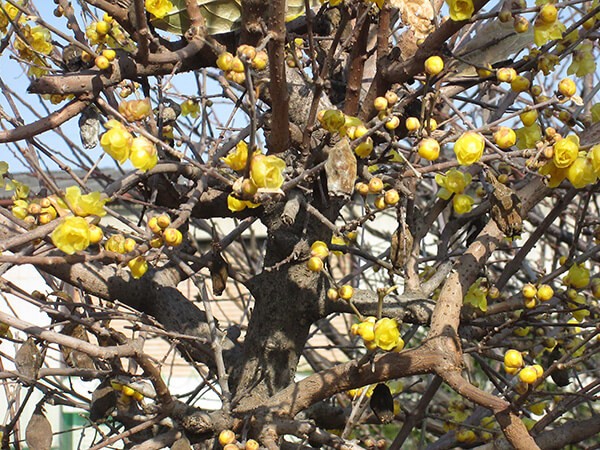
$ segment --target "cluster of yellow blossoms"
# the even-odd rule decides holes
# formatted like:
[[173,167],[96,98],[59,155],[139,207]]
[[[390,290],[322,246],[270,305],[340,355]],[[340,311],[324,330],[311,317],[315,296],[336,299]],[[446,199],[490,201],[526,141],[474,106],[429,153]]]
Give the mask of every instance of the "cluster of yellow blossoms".
[[190,116],[193,118],[197,118],[200,113],[200,105],[196,100],[189,99],[182,102],[180,106],[181,108],[181,114],[184,116]]
[[361,337],[367,349],[372,350],[378,348],[385,351],[393,351],[398,352],[404,349],[404,342],[400,335],[397,320],[389,318],[382,318],[378,320],[372,316],[364,319],[362,322],[352,325],[351,330],[352,334],[357,335]]
[[445,200],[449,200],[452,196],[454,211],[458,214],[463,214],[471,211],[474,201],[472,197],[464,193],[465,190],[471,182],[472,178],[470,174],[454,169],[449,169],[445,175],[439,174],[435,174],[435,181],[442,188],[438,191],[437,196]]
[[48,66],[44,57],[50,54],[54,48],[51,42],[51,34],[47,29],[41,26],[30,27],[29,25],[21,25],[20,32],[16,38],[15,36],[14,47],[18,53],[20,58],[31,63],[28,70],[29,75],[35,77],[40,77],[47,73]]
[[226,79],[243,85],[245,81],[245,70],[244,63],[250,64],[253,70],[264,70],[268,62],[268,54],[263,50],[257,51],[255,47],[245,44],[239,46],[235,56],[228,52],[221,53],[217,59],[217,65],[224,73]]
[[542,7],[534,23],[534,43],[538,46],[542,46],[552,40],[561,39],[563,34],[566,29],[565,25],[558,20],[558,11],[554,4],[547,2]]
[[563,180],[568,179],[575,188],[582,188],[588,185],[594,184],[600,176],[600,145],[596,145],[586,152],[580,150],[579,139],[577,135],[570,135],[556,141],[549,152],[552,157],[540,168],[540,173],[549,177],[548,184],[551,187],[557,187]]
[[542,377],[544,370],[539,364],[531,365],[524,365],[523,355],[518,350],[512,349],[508,349],[504,356],[504,368],[507,373],[513,375],[519,372],[519,377],[520,381],[526,384],[532,384]]
[[94,192],[87,194],[82,194],[80,188],[76,186],[70,186],[66,191],[64,200],[56,198],[55,203],[61,215],[66,215],[70,211],[74,215],[65,217],[60,224],[56,227],[51,235],[52,242],[59,249],[65,253],[71,255],[79,251],[85,250],[89,245],[97,243],[101,241],[103,237],[102,230],[95,224],[89,222],[84,218],[90,216],[101,217],[107,214],[104,207],[109,198],[98,192]]
[[158,158],[156,146],[148,139],[142,136],[134,137],[121,122],[111,118],[105,125],[108,130],[101,136],[100,143],[104,151],[121,164],[129,159],[134,167],[140,170],[145,171],[152,169],[158,163]]
[[[317,118],[322,127],[326,130],[332,133],[338,133],[343,137],[347,137],[351,140],[358,139],[364,136],[368,131],[362,121],[357,117],[346,115],[341,110],[323,110],[318,113]],[[373,141],[370,136],[355,146],[354,151],[356,155],[362,158],[366,158],[373,152]]]
[[[279,193],[284,181],[283,172],[286,166],[283,160],[273,155],[264,155],[257,150],[251,155],[250,164],[249,178],[240,177],[235,183],[233,189],[234,192],[228,196],[227,200],[229,209],[234,212],[238,212],[248,208],[255,208],[260,205],[250,200],[257,193]],[[248,162],[249,150],[248,146],[244,141],[240,141],[236,146],[222,161],[234,171],[240,172],[245,170]]]

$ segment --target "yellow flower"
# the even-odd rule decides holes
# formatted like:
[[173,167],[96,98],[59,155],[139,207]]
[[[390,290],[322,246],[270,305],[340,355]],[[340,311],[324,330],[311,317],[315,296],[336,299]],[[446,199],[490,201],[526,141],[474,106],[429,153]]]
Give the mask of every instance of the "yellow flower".
[[460,165],[470,165],[480,160],[483,154],[485,143],[483,136],[480,134],[472,131],[468,131],[461,135],[454,145],[454,151]]
[[173,4],[168,0],[145,0],[145,4],[146,10],[159,19],[163,17],[173,9]]
[[540,21],[536,21],[534,25],[534,43],[538,46],[542,46],[548,42],[552,40],[562,39],[562,33],[567,29],[560,21],[556,21],[550,24],[547,24]]
[[232,169],[236,171],[240,171],[245,169],[247,161],[248,153],[248,146],[245,141],[241,141],[236,145],[235,150],[231,150],[225,158],[220,159]]
[[36,78],[40,78],[48,73],[48,65],[45,60],[36,55],[35,55],[31,61],[33,63],[29,66],[27,74],[31,77]]
[[59,249],[65,253],[71,255],[79,251],[85,250],[90,244],[90,235],[89,226],[86,220],[81,217],[66,217],[55,229],[51,235],[52,243]]
[[151,169],[156,166],[158,159],[156,147],[150,140],[142,136],[133,139],[130,152],[129,158],[133,166],[144,172]]
[[89,40],[91,44],[95,45],[99,44],[103,42],[106,36],[107,35],[101,35],[96,31],[96,27],[95,23],[91,23],[86,29],[86,36]]
[[51,35],[49,31],[45,28],[41,26],[37,26],[33,28],[32,27],[29,42],[32,48],[39,53],[46,54],[46,55],[51,53],[53,48],[51,41]]
[[594,171],[592,163],[585,157],[576,157],[574,162],[567,168],[567,177],[571,183],[575,188],[579,189],[596,182],[597,176]]
[[346,118],[343,112],[336,110],[326,110],[319,112],[317,117],[320,123],[323,128],[332,133],[337,131],[344,126],[346,122]]
[[446,0],[449,6],[450,16],[453,21],[460,21],[467,20],[471,18],[474,12],[474,6],[472,0]]
[[556,167],[561,168],[566,168],[572,164],[578,156],[579,152],[579,138],[575,135],[570,135],[565,138],[555,143],[553,147],[554,151],[553,156],[553,161]]
[[568,286],[572,287],[576,289],[581,289],[587,287],[590,281],[590,271],[582,264],[573,264],[570,268],[567,274],[563,279],[563,282]]
[[285,168],[285,162],[281,159],[272,155],[266,156],[262,154],[257,154],[252,157],[250,171],[250,177],[254,184],[260,189],[276,190],[281,188],[284,180],[283,171]]
[[553,161],[549,161],[540,168],[539,171],[542,175],[549,175],[548,186],[552,188],[559,186],[562,181],[566,178],[567,174],[567,168],[557,168]]
[[9,22],[8,18],[1,9],[0,12],[0,32],[6,32]]
[[449,169],[445,175],[439,174],[435,174],[435,181],[442,189],[438,192],[437,196],[447,201],[453,194],[461,194],[465,189],[467,185],[471,182],[472,176],[468,173],[464,173],[456,169]]
[[383,318],[377,321],[373,327],[374,337],[374,341],[377,346],[383,350],[390,351],[396,348],[400,342],[401,339],[397,321],[395,319]]
[[593,73],[596,69],[596,64],[595,59],[592,53],[593,43],[587,42],[578,46],[576,50],[573,53],[573,60],[567,71],[568,75],[575,74],[578,78]]
[[130,153],[133,137],[120,122],[114,119],[110,119],[104,126],[109,129],[101,136],[100,142],[103,149],[107,153],[120,163],[124,163],[128,158]]
[[261,205],[250,201],[245,200],[241,200],[237,198],[230,193],[227,198],[228,209],[229,209],[233,212],[238,212],[242,211],[247,208],[255,208]]
[[520,128],[516,130],[517,140],[516,146],[520,149],[535,148],[536,143],[542,138],[541,127],[536,123],[532,124],[532,125]]
[[147,117],[152,111],[150,100],[148,97],[144,99],[140,100],[122,101],[119,105],[119,112],[130,122],[139,121]]
[[469,288],[463,300],[464,304],[469,304],[476,308],[477,308],[484,312],[487,311],[487,289],[481,286],[482,282],[486,279],[482,278],[478,278]]
[[474,200],[471,196],[464,194],[457,194],[453,199],[453,208],[457,215],[463,214],[467,213],[471,211],[473,206]]
[[600,121],[600,103],[595,103],[590,109],[592,122],[594,123]]
[[189,115],[194,118],[197,118],[200,112],[200,104],[196,101],[189,99],[188,99],[181,104],[181,113],[184,117],[185,116]]
[[546,75],[550,74],[555,68],[555,67],[559,62],[558,56],[550,53],[547,53],[540,56],[538,60],[538,69],[542,71]]
[[128,266],[134,279],[138,279],[142,277],[146,273],[148,269],[148,264],[143,256],[138,256],[128,262]]
[[371,342],[375,339],[374,328],[374,323],[371,319],[367,319],[359,324],[357,328],[357,334],[362,338],[365,343]]
[[596,176],[600,176],[600,144],[596,144],[589,150],[588,155],[588,159],[589,159],[591,163]]
[[30,187],[26,184],[25,184],[13,179],[6,181],[5,189],[9,191],[14,189],[13,199],[26,199],[29,195],[30,191]]
[[70,209],[76,216],[85,217],[90,215],[105,216],[106,214],[104,207],[108,200],[105,195],[98,192],[92,192],[88,194],[82,195],[79,186],[71,186],[66,189],[65,199]]

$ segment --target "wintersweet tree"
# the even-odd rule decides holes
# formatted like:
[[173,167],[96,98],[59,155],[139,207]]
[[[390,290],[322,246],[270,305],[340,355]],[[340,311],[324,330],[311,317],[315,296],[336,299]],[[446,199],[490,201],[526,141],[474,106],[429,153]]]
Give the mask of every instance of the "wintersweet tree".
[[[93,435],[93,448],[311,448],[565,448],[599,443],[598,354],[600,279],[598,275],[600,224],[597,181],[600,174],[599,34],[600,6],[597,1],[453,0],[333,0],[319,4],[309,0],[54,0],[1,0],[0,5],[0,102],[1,184],[7,200],[0,209],[2,374],[7,411],[2,417],[2,447],[49,449],[59,429],[46,418],[52,408],[70,407],[82,414],[86,426],[59,431],[70,436]],[[170,382],[170,359],[142,345],[152,337],[161,338],[197,375],[199,382],[182,390]],[[6,278],[31,267],[44,278],[43,290]],[[221,298],[239,307],[239,317],[220,316]],[[217,410],[202,405],[208,394],[219,397]],[[209,246],[196,239],[198,229],[209,235]],[[227,218],[225,231],[215,224],[217,218]]]

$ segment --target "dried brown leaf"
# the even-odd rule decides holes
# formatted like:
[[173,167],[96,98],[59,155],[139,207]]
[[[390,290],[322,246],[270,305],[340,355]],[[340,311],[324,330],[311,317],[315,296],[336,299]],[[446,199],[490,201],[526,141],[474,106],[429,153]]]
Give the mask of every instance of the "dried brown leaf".
[[433,24],[434,12],[431,0],[391,0],[391,5],[399,10],[403,23],[411,29],[417,39],[424,39],[434,28]]
[[327,175],[327,182],[328,192],[333,195],[349,196],[353,192],[357,174],[357,160],[350,146],[348,138],[344,137],[337,143],[333,147],[329,149],[328,156],[325,166],[325,170]]
[[52,445],[52,428],[50,423],[44,414],[40,405],[38,405],[33,413],[27,426],[25,434],[26,436],[26,442],[31,450],[50,450]]
[[26,381],[31,382],[35,381],[42,364],[42,356],[39,349],[35,343],[33,338],[29,337],[21,346],[17,351],[15,355],[15,366],[20,375],[26,379]]

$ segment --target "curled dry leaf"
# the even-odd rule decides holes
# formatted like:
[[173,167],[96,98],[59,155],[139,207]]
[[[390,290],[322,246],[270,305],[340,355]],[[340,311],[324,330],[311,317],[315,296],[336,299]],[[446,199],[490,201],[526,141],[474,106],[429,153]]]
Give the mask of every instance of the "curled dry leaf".
[[431,1],[429,0],[391,0],[391,6],[399,10],[403,23],[411,29],[417,39],[425,39],[433,29],[433,21],[434,13]]
[[404,223],[399,223],[398,227],[392,235],[390,253],[390,259],[394,268],[399,269],[404,268],[412,250],[414,239],[409,227]]
[[[83,369],[94,369],[95,367],[93,360],[89,355],[70,348],[61,346],[61,349],[65,362],[71,367]],[[61,333],[84,341],[89,342],[87,334],[84,327],[75,323],[72,323],[65,326],[61,332]]]
[[486,171],[486,176],[492,185],[493,189],[490,195],[490,214],[500,229],[507,237],[511,238],[520,235],[522,231],[521,200],[515,192],[507,186],[499,182],[495,176],[490,171]]
[[90,419],[92,422],[96,422],[101,419],[105,418],[110,412],[110,411],[116,407],[117,399],[117,395],[115,389],[111,386],[110,379],[106,378],[93,392],[90,407]]
[[79,118],[80,138],[82,143],[87,150],[95,147],[99,144],[100,122],[100,114],[98,108],[93,104],[86,107]]
[[39,349],[35,343],[33,338],[29,337],[21,346],[17,351],[15,355],[15,365],[18,373],[28,381],[36,381],[38,373],[43,361],[42,356]]
[[352,194],[357,176],[357,160],[350,146],[348,138],[344,137],[329,150],[327,160],[325,166],[325,170],[327,177],[327,185],[329,194],[336,196],[348,196]]
[[220,253],[214,252],[212,261],[209,265],[209,268],[211,276],[213,294],[217,296],[221,295],[225,289],[228,277],[228,264],[223,258]]
[[31,450],[50,450],[52,445],[52,428],[50,423],[43,412],[42,406],[38,405],[32,415],[26,428],[26,442]]
[[389,387],[384,383],[379,383],[375,388],[371,396],[370,403],[370,407],[378,419],[383,423],[388,423],[392,421],[394,417],[394,404],[392,395]]

